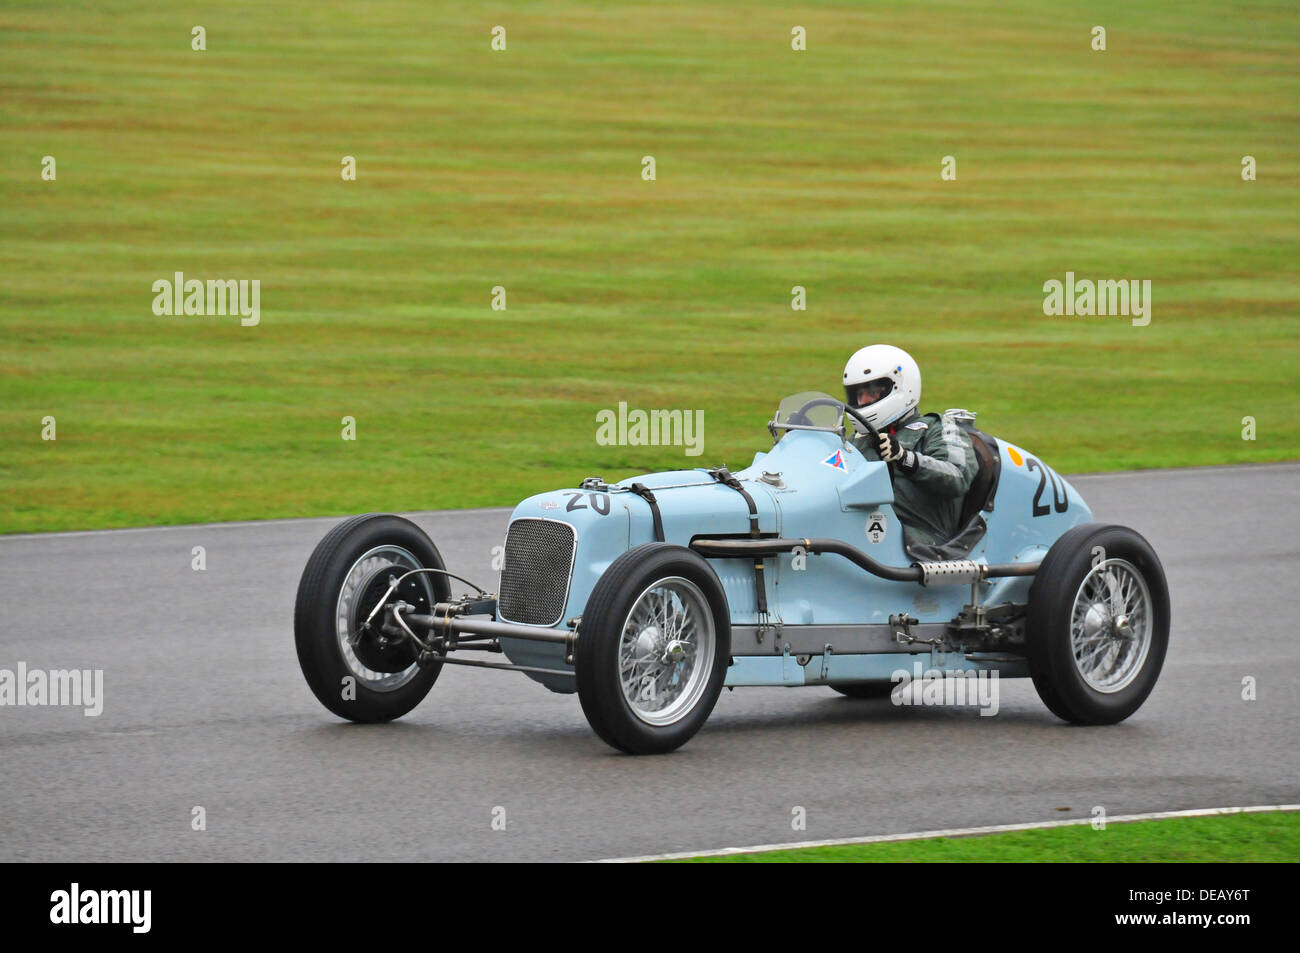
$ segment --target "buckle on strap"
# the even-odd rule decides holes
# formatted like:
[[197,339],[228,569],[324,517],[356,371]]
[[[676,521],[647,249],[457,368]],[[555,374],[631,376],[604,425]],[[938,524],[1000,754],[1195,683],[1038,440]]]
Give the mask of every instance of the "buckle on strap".
[[647,502],[651,509],[654,534],[656,542],[665,542],[665,537],[660,512],[654,493],[642,483],[632,483],[628,488],[633,493],[641,497]]
[[740,481],[730,473],[730,471],[724,465],[707,471],[710,477],[718,482],[737,490],[741,489]]
[[[710,476],[718,482],[735,490],[744,498],[749,514],[750,532],[751,538],[759,538],[761,534],[759,526],[757,507],[752,495],[744,489],[739,480],[724,466],[707,471]],[[755,594],[757,608],[761,625],[766,625],[768,606],[764,578],[764,557],[756,556],[754,562]]]
[[757,538],[761,535],[759,527],[757,507],[753,498],[744,488],[738,478],[731,474],[727,468],[724,466],[706,471],[714,480],[735,490],[744,498],[749,512],[750,532],[752,537]]

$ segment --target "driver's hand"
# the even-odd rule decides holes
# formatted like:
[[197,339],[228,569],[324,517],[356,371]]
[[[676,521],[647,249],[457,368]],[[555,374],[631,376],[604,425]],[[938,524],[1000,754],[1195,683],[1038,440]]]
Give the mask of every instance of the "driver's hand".
[[909,473],[915,470],[917,465],[916,455],[913,451],[903,448],[895,435],[881,432],[879,436],[879,455],[883,461],[899,464],[900,468]]

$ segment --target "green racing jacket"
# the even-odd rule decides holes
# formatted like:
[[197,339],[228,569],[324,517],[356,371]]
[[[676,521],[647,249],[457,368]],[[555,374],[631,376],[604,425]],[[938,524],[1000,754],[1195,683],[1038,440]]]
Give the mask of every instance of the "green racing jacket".
[[[962,529],[959,523],[964,499],[978,470],[978,460],[969,435],[948,415],[932,414],[920,415],[914,410],[880,432],[894,434],[905,452],[904,459],[890,464],[894,493],[894,509],[902,525],[905,545],[937,545],[949,541]],[[877,446],[872,446],[868,435],[854,437],[854,444],[869,459],[880,459]]]

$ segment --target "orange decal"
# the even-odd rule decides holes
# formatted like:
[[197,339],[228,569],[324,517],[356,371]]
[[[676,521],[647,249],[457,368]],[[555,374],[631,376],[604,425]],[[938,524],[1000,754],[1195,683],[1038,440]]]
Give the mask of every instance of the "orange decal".
[[1023,465],[1023,458],[1019,452],[1013,447],[1008,446],[1007,450],[1009,458],[1018,466]]

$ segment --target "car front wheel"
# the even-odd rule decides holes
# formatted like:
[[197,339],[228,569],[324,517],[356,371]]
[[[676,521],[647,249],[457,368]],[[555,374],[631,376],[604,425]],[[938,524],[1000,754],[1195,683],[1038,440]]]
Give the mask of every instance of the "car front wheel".
[[575,648],[575,672],[580,702],[592,728],[606,743],[631,754],[665,753],[682,745],[700,729],[718,700],[729,661],[730,629],[726,597],[715,573],[703,558],[684,547],[654,542],[634,548],[616,559],[598,581],[583,613]]
[[320,702],[334,714],[356,722],[384,722],[406,714],[427,695],[441,670],[441,663],[419,664],[416,647],[408,639],[392,638],[373,623],[378,604],[394,583],[402,580],[390,599],[401,599],[428,614],[436,603],[450,598],[447,577],[436,573],[412,573],[421,568],[445,569],[438,550],[421,529],[404,518],[379,513],[349,518],[334,528],[317,546],[303,571],[297,594],[294,623],[297,654],[305,679]]

